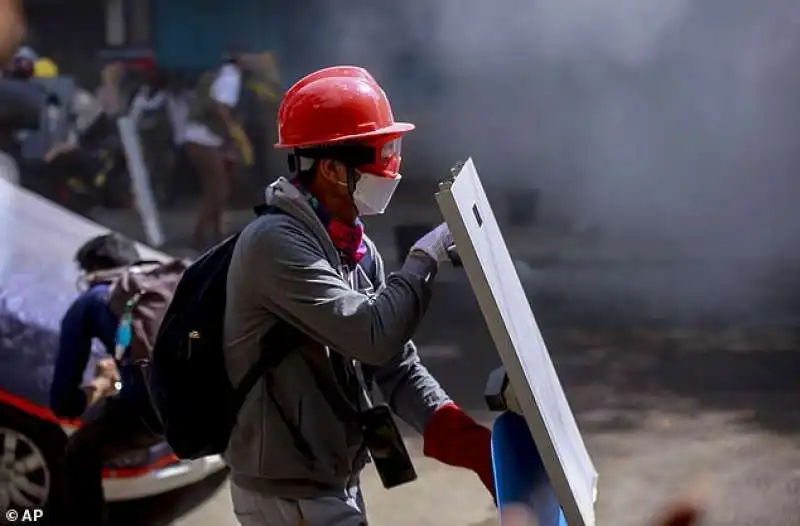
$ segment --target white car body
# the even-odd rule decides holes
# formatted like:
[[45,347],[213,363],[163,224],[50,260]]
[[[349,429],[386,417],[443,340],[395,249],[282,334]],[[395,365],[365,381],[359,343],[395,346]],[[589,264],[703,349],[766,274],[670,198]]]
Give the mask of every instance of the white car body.
[[191,461],[182,461],[163,467],[156,467],[144,473],[128,476],[105,476],[103,484],[106,501],[120,501],[129,500],[152,496],[190,485],[200,481],[224,468],[226,464],[218,454]]
[[[220,455],[214,455],[194,460],[180,460],[173,453],[159,459],[149,466],[121,469],[105,469],[103,484],[104,494],[107,501],[124,501],[153,496],[196,483],[225,468],[225,463]],[[72,426],[62,425],[62,429],[68,436],[77,429]]]

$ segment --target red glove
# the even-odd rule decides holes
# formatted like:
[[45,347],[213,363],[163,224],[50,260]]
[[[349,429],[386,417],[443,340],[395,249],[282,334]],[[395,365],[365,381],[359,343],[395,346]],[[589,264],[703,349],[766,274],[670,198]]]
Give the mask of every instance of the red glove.
[[424,455],[449,465],[468,469],[476,473],[494,499],[495,491],[491,453],[491,434],[490,430],[479,424],[453,402],[441,406],[431,417],[424,431]]

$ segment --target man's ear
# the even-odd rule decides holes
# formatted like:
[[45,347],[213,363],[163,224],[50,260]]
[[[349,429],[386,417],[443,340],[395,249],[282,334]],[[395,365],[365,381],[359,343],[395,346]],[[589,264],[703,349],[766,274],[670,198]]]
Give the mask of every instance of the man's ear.
[[330,183],[341,184],[339,185],[346,184],[346,170],[344,166],[341,162],[329,159],[322,159],[319,161],[317,175]]

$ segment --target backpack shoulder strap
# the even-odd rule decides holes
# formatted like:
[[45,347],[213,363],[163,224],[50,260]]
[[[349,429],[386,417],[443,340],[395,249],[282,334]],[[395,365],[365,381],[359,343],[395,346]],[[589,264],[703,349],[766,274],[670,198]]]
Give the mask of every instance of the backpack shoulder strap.
[[[303,335],[284,321],[278,321],[260,340],[261,353],[258,359],[245,374],[236,389],[235,401],[238,410],[261,376],[265,373],[275,369],[303,339]],[[262,203],[253,208],[254,215],[258,217],[271,213],[283,213],[278,207]]]
[[275,398],[272,384],[274,371],[283,360],[302,343],[305,337],[301,332],[283,321],[278,321],[260,340],[261,353],[255,364],[247,371],[234,392],[232,414],[238,414],[248,395],[260,378],[265,377],[267,394],[271,399],[286,427],[292,436],[294,444],[308,459],[314,457],[311,448],[306,439],[281,408],[280,404]]
[[260,340],[261,353],[257,361],[246,372],[236,389],[236,403],[240,406],[263,374],[273,371],[303,340],[303,336],[299,331],[282,321],[278,321]]
[[275,206],[264,203],[259,204],[253,207],[253,211],[256,217],[258,217],[272,213],[286,213],[279,208]]
[[268,205],[266,203],[262,203],[253,207],[253,211],[256,217],[259,217],[268,213],[269,213],[271,208],[275,208]]

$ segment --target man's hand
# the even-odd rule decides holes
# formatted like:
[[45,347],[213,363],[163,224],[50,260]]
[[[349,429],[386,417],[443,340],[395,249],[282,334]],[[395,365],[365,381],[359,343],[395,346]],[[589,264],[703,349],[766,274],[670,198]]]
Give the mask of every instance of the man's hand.
[[11,60],[14,54],[17,50],[25,35],[26,27],[26,23],[21,0],[0,0],[0,66],[5,67]]
[[450,260],[450,256],[447,251],[454,245],[453,238],[446,223],[442,223],[433,230],[415,242],[411,249],[411,252],[423,252],[438,263],[446,262]]
[[95,377],[88,385],[84,385],[82,388],[86,394],[87,400],[87,408],[93,406],[104,399],[113,395],[116,393],[116,387],[115,382],[110,381],[107,377]]
[[115,360],[109,356],[100,360],[95,367],[95,376],[99,378],[104,378],[113,383],[120,381],[120,374]]
[[105,398],[116,394],[120,375],[114,358],[107,357],[100,360],[95,368],[95,378],[87,385],[83,387],[87,397],[87,407],[93,406]]
[[76,146],[66,141],[65,141],[54,144],[46,153],[43,160],[47,163],[51,163],[54,159],[61,155],[73,150],[76,149]]
[[478,423],[464,411],[454,403],[449,402],[437,409],[429,419],[424,430],[423,452],[425,456],[432,458],[451,466],[466,468],[476,473],[494,500],[495,496],[495,482],[492,468],[491,447],[491,431]]

